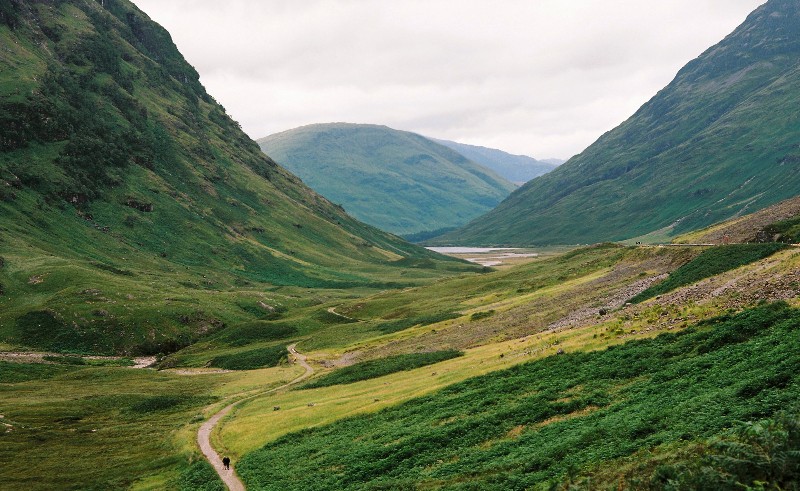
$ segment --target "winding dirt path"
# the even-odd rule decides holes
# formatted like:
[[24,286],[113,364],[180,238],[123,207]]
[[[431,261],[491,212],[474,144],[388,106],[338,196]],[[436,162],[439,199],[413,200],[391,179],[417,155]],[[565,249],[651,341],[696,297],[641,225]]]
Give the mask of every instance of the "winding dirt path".
[[232,491],[245,491],[245,486],[236,474],[234,469],[224,469],[222,458],[211,445],[210,438],[212,432],[221,419],[230,413],[236,405],[256,397],[275,392],[296,384],[310,377],[314,372],[313,368],[306,362],[306,356],[296,351],[296,343],[286,347],[292,356],[294,362],[303,367],[305,371],[301,376],[283,385],[242,398],[226,406],[215,414],[198,429],[197,441],[201,451],[226,485]]

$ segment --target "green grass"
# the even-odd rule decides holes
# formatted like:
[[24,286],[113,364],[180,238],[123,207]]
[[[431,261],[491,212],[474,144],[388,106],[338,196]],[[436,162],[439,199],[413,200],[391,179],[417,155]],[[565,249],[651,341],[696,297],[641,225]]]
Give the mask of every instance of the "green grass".
[[765,258],[785,248],[786,244],[774,243],[765,244],[734,244],[714,247],[706,250],[689,262],[672,272],[667,279],[645,290],[631,299],[631,303],[638,303],[673,290],[745,265]]
[[602,352],[568,354],[555,356],[456,384],[432,394],[374,414],[355,417],[327,426],[290,434],[244,457],[237,468],[250,489],[367,489],[416,487],[444,489],[520,490],[560,481],[566,473],[610,462],[646,449],[709,438],[737,421],[769,416],[799,399],[800,385],[797,380],[800,312],[780,303],[756,308],[702,327],[614,347]]
[[35,380],[41,380],[48,379],[67,372],[70,368],[61,366],[33,363],[13,363],[0,361],[0,383],[9,384],[25,382]]
[[[191,430],[185,439],[178,434],[210,404],[219,398],[213,393],[224,383],[220,378],[175,376],[150,370],[62,365],[7,364],[0,361],[0,422],[8,426],[0,425],[0,462],[25,463],[20,465],[5,465],[0,468],[0,487],[11,489],[52,490],[88,490],[127,489],[141,482],[154,482],[159,489],[175,489],[180,476],[196,458]],[[213,474],[204,476],[207,483],[220,482]]]
[[288,357],[286,347],[282,345],[261,348],[225,355],[217,356],[211,360],[210,366],[230,370],[249,370],[276,366]]
[[307,389],[347,384],[379,377],[398,372],[411,370],[430,365],[461,356],[464,354],[456,349],[439,351],[398,355],[359,363],[336,370],[311,381],[302,386]]

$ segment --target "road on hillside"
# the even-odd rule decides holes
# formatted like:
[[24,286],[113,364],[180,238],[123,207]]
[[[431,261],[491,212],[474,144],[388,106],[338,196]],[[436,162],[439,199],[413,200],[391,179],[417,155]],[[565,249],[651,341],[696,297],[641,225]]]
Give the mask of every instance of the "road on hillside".
[[245,486],[236,474],[234,469],[224,469],[222,458],[213,448],[210,441],[210,435],[220,420],[230,413],[235,406],[247,400],[283,389],[296,384],[310,377],[314,372],[313,368],[306,362],[306,356],[296,351],[296,344],[286,347],[293,358],[293,361],[303,367],[305,371],[302,375],[284,385],[242,398],[226,406],[215,414],[198,429],[197,441],[201,451],[226,485],[230,491],[245,491]]

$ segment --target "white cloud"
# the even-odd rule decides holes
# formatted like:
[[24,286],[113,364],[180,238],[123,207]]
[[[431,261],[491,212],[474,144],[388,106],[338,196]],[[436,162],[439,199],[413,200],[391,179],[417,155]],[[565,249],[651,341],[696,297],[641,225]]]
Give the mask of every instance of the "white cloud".
[[672,79],[680,67],[731,32],[762,0],[503,0],[496,2],[469,0],[133,0],[141,9],[168,29],[185,58],[197,68],[206,87],[251,136],[257,138],[305,124],[336,121],[384,124],[395,128],[541,157],[567,157],[579,152],[606,131],[619,124]]

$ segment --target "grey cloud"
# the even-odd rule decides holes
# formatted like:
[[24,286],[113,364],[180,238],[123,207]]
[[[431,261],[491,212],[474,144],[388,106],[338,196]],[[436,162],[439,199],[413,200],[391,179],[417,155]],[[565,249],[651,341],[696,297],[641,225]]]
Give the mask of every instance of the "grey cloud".
[[489,3],[484,0],[266,0],[134,0],[145,12],[169,29],[178,47],[198,70],[210,93],[256,138],[297,126],[317,122],[340,121],[384,124],[400,129],[543,157],[567,157],[582,150],[602,133],[619,124],[674,77],[680,67],[733,30],[762,0],[507,0]]

